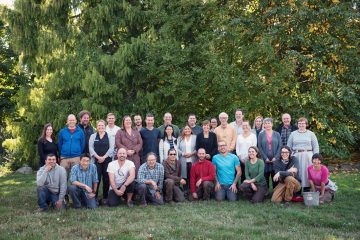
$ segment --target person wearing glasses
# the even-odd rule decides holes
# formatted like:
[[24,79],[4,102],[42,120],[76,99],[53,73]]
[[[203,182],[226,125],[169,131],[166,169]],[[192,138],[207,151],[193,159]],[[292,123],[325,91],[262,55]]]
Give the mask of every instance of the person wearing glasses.
[[126,195],[127,199],[127,205],[130,209],[134,206],[132,198],[134,192],[135,184],[135,165],[133,161],[127,160],[127,152],[125,148],[120,148],[117,152],[117,160],[110,162],[108,165],[107,171],[109,175],[110,187],[108,195],[108,206],[115,206],[119,205],[122,200]]
[[229,151],[230,152],[234,152],[235,150],[236,145],[237,133],[235,129],[229,124],[228,123],[228,114],[227,114],[224,112],[223,112],[219,114],[219,119],[221,124],[214,130],[216,131],[214,131],[217,137],[218,142],[221,141],[225,141],[226,144]]
[[97,189],[99,181],[98,176],[97,168],[94,163],[90,163],[90,155],[85,153],[80,156],[80,162],[72,167],[70,175],[70,180],[71,184],[68,189],[73,202],[73,208],[80,208],[84,206],[90,209],[93,209],[97,207],[96,196]]
[[186,184],[186,180],[181,177],[181,163],[177,158],[177,153],[175,149],[169,149],[168,152],[168,158],[163,162],[164,172],[164,186],[165,202],[170,203],[174,202],[173,201],[177,202],[181,202],[185,201],[184,193],[182,189],[185,184]]
[[280,159],[274,163],[274,172],[275,174],[273,178],[274,182],[278,182],[278,183],[274,190],[271,201],[276,203],[287,202],[291,201],[295,193],[301,191],[301,181],[298,174],[298,162],[296,157],[291,155],[291,149],[287,146],[282,146],[280,151],[281,155]]
[[319,153],[319,146],[317,138],[315,134],[311,131],[307,129],[308,124],[308,120],[304,117],[298,118],[298,130],[294,131],[291,133],[287,143],[287,147],[288,145],[292,151],[294,156],[296,156],[299,162],[299,167],[298,171],[301,179],[301,184],[305,191],[310,191],[310,184],[308,178],[308,174],[307,169],[312,163],[312,157],[314,153]]
[[237,185],[239,180],[241,176],[241,171],[240,162],[237,156],[233,154],[228,152],[227,144],[223,141],[218,141],[218,147],[219,153],[213,157],[212,162],[215,168],[215,199],[218,201],[222,201],[226,199],[229,201],[237,201],[237,191],[238,193]]
[[141,165],[139,169],[136,188],[137,192],[140,196],[140,206],[147,207],[147,202],[151,203],[155,205],[163,205],[164,203],[162,194],[164,178],[164,169],[163,165],[157,162],[157,157],[155,153],[149,152],[146,158],[148,161]]

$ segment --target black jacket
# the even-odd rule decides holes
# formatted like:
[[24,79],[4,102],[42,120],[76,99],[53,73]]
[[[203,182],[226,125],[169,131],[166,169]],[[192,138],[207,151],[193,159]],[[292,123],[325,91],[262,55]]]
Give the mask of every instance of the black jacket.
[[273,169],[276,175],[279,171],[280,173],[279,183],[280,182],[284,183],[285,178],[292,175],[291,173],[286,170],[291,169],[289,168],[294,167],[298,169],[298,171],[296,175],[294,176],[301,184],[301,180],[299,176],[299,168],[298,160],[295,156],[291,157],[288,163],[286,164],[284,164],[281,160],[277,160],[274,162]]

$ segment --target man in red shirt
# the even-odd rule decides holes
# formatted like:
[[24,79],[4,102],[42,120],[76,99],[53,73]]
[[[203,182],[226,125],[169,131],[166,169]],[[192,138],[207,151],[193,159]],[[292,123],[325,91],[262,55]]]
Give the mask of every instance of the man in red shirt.
[[190,174],[190,188],[192,195],[192,199],[195,200],[201,199],[205,200],[209,200],[211,194],[214,190],[214,185],[215,169],[213,165],[210,161],[206,160],[206,152],[204,148],[199,148],[197,152],[198,157],[198,161],[192,166]]

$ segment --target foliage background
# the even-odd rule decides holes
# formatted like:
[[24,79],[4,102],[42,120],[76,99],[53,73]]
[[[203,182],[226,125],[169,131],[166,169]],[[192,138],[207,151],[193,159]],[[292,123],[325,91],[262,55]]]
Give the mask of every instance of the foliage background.
[[[15,97],[10,98],[16,105],[10,115],[1,113],[2,124],[9,136],[3,144],[15,167],[25,162],[33,166],[38,165],[35,144],[44,123],[52,122],[56,130],[63,128],[68,113],[77,113],[83,109],[91,110],[93,120],[106,117],[107,112],[115,112],[119,119],[126,114],[153,112],[159,125],[164,111],[172,111],[175,124],[183,125],[189,112],[197,113],[199,121],[216,115],[223,110],[232,114],[237,107],[243,108],[247,119],[252,121],[256,115],[270,116],[278,120],[283,112],[289,112],[295,119],[304,115],[309,119],[310,129],[315,132],[320,142],[321,151],[330,157],[348,158],[350,152],[358,149],[360,136],[358,121],[360,117],[359,90],[359,18],[357,7],[353,1],[317,1],[275,0],[271,1],[209,0],[183,0],[179,1],[149,0],[136,1],[130,0],[16,0],[13,10],[2,8],[2,18],[7,24],[11,38],[2,38],[17,55],[17,68],[21,70],[27,80],[16,84]],[[16,69],[14,63],[5,69]]]

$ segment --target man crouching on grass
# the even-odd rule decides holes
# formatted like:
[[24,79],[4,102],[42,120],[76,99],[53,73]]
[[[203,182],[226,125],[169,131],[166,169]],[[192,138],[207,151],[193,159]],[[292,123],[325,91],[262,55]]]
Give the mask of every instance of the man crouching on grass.
[[72,167],[70,175],[70,180],[71,184],[69,187],[69,193],[72,199],[74,208],[80,208],[84,205],[88,208],[93,209],[97,207],[96,197],[95,196],[98,183],[98,179],[97,168],[94,163],[90,163],[90,157],[87,153],[80,156],[80,162]]
[[110,207],[117,206],[121,203],[125,196],[127,197],[127,206],[131,209],[134,205],[132,199],[134,191],[135,185],[134,178],[135,180],[135,165],[131,160],[127,160],[127,152],[125,148],[119,148],[117,152],[117,160],[110,162],[108,166],[107,171],[109,175],[110,188],[108,196],[108,204]]
[[64,197],[66,192],[67,186],[67,180],[66,171],[63,167],[59,166],[56,162],[56,156],[53,154],[48,154],[45,161],[45,165],[38,170],[36,179],[37,187],[37,191],[39,210],[38,208],[38,212],[47,211],[49,202],[53,208],[57,209],[61,209],[65,207],[64,202]]

